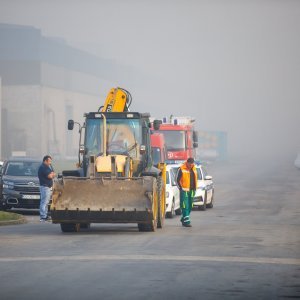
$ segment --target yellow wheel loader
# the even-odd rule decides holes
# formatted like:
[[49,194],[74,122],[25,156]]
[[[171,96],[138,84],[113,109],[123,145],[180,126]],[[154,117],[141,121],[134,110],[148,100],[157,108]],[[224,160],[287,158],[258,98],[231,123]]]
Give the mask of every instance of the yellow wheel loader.
[[[162,228],[165,214],[165,165],[161,164],[157,167],[153,166],[151,154],[149,114],[145,114],[128,111],[131,100],[130,92],[117,88],[110,91],[104,105],[96,112],[86,113],[84,125],[79,127],[79,160],[77,169],[63,171],[61,176],[55,181],[51,206],[50,210],[53,223],[60,223],[62,232],[75,232],[83,228],[89,228],[91,223],[137,223],[139,231],[154,231],[158,228]],[[69,120],[67,129],[72,130],[76,122]]]

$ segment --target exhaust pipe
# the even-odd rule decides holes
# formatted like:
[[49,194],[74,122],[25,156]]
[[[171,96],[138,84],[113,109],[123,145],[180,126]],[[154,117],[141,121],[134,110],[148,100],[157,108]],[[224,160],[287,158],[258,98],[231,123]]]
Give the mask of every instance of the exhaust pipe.
[[7,200],[7,204],[17,205],[19,203],[17,199],[15,198],[10,198]]

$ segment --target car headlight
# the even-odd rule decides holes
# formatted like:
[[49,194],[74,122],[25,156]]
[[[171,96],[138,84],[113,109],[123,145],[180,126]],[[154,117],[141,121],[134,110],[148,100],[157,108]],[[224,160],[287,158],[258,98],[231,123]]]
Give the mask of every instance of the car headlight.
[[200,189],[205,191],[206,190],[206,186],[205,185],[201,185],[200,188]]
[[14,183],[13,182],[5,181],[3,183],[3,188],[9,189],[13,189],[14,187]]

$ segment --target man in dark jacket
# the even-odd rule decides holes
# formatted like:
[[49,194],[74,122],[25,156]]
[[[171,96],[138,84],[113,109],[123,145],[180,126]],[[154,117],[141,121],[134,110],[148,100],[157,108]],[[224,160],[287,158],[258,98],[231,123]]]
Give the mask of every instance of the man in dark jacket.
[[40,203],[40,222],[44,222],[49,219],[48,214],[48,205],[50,201],[51,197],[53,182],[53,178],[54,178],[56,174],[55,174],[51,165],[52,161],[51,155],[47,155],[43,157],[43,162],[40,166],[38,171],[38,175],[40,184],[40,192],[41,196]]

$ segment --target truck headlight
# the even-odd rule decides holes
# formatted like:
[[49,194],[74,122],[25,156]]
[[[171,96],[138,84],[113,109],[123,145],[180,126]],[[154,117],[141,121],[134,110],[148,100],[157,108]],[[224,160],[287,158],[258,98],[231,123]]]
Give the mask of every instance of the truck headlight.
[[3,188],[9,189],[13,189],[14,187],[14,183],[13,182],[5,181],[3,183]]

